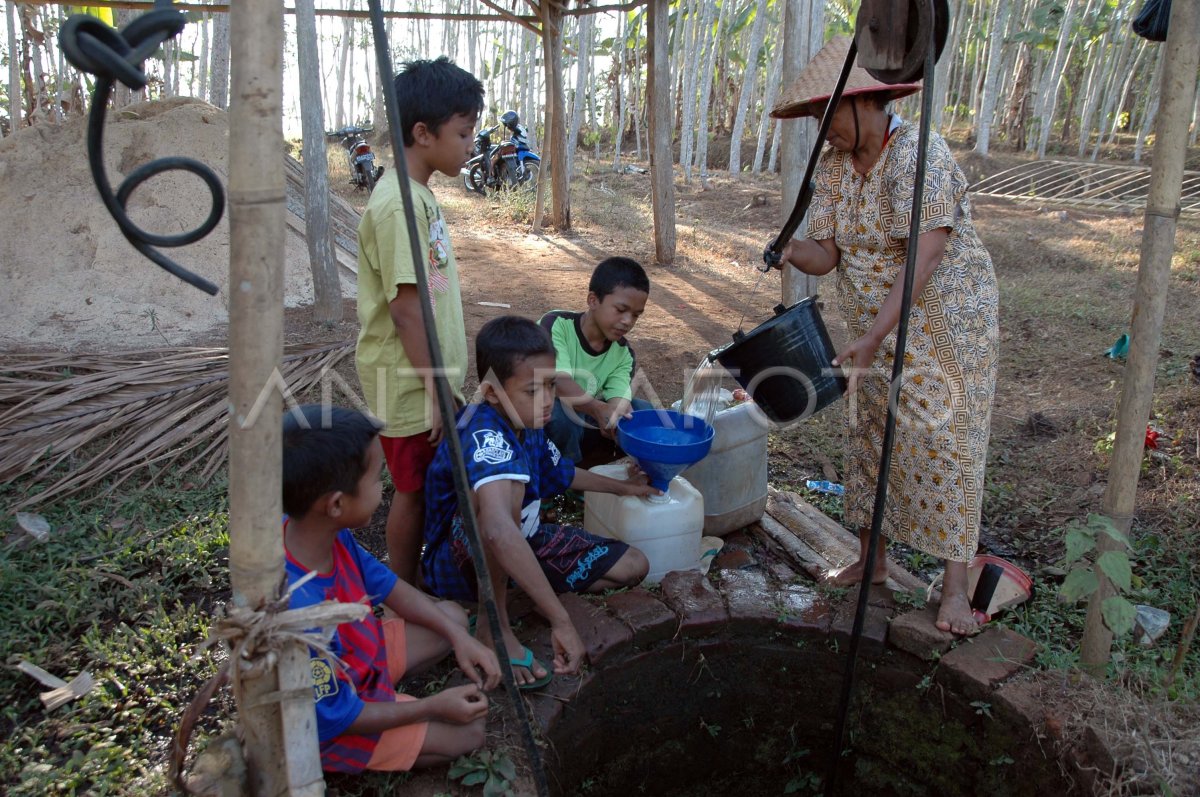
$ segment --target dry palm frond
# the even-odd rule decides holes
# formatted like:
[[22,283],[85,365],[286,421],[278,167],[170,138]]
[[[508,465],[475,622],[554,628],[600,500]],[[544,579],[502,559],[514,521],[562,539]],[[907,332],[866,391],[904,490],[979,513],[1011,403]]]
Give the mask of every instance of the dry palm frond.
[[[199,469],[198,480],[207,481],[225,462],[227,443],[228,350],[221,348],[174,348],[109,355],[52,354],[46,355],[15,354],[0,357],[0,484],[21,478],[25,494],[11,511],[83,491],[111,478],[110,490],[146,466],[157,465],[147,482],[152,484],[155,474],[169,469],[177,474]],[[288,349],[279,369],[293,396],[302,394],[314,387],[334,365],[353,350],[353,342]]]

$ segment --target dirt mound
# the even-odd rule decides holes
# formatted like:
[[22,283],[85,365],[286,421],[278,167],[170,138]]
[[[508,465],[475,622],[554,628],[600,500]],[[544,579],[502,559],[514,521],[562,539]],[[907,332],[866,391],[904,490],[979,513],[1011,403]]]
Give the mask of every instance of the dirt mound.
[[[0,346],[108,349],[176,345],[215,335],[228,318],[228,213],[209,236],[187,247],[162,250],[170,259],[218,284],[222,291],[213,298],[167,274],[136,251],[125,239],[101,202],[89,171],[85,141],[86,119],[79,118],[62,125],[37,125],[0,141],[0,216],[6,228],[0,239]],[[131,170],[155,158],[181,154],[206,163],[227,183],[228,118],[224,111],[187,97],[130,106],[110,115],[105,130],[104,159],[114,189]],[[150,233],[173,234],[193,229],[206,218],[210,208],[209,192],[197,176],[175,170],[155,177],[134,191],[127,206],[132,220]],[[286,240],[284,288],[288,307],[312,302],[312,282],[304,239],[290,228]]]

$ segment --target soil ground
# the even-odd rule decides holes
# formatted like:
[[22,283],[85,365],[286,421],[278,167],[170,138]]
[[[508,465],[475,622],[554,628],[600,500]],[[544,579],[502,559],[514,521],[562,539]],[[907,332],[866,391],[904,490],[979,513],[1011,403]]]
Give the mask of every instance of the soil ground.
[[[1138,262],[1142,216],[1031,206],[978,198],[973,202],[977,227],[994,260],[1001,289],[1002,360],[992,429],[983,548],[1037,569],[1062,555],[1057,528],[1100,507],[1123,365],[1102,355],[1129,326]],[[508,198],[485,198],[465,191],[460,180],[437,176],[432,181],[447,218],[460,268],[468,339],[491,317],[512,312],[534,318],[553,308],[583,309],[589,272],[604,257],[618,253],[645,263],[653,286],[647,310],[630,337],[648,386],[665,405],[680,397],[688,374],[707,352],[727,342],[736,328],[750,329],[770,316],[782,293],[778,272],[761,277],[755,266],[786,212],[779,203],[780,185],[776,176],[710,176],[707,189],[676,179],[677,258],[671,266],[655,264],[646,174],[613,173],[609,164],[590,161],[583,153],[572,193],[573,229],[567,234],[527,232],[532,202]],[[1180,530],[1197,528],[1195,474],[1200,471],[1200,383],[1192,376],[1193,359],[1200,355],[1200,222],[1183,220],[1178,229],[1152,423],[1162,434],[1159,450],[1148,455],[1139,501],[1140,522]],[[772,433],[771,482],[795,487],[812,478],[840,481],[843,418],[840,403],[798,426]],[[289,312],[290,341],[352,334],[356,324],[347,301],[347,319],[338,329],[314,329],[302,307]],[[973,179],[1012,166],[1021,156],[1010,154],[987,158],[965,151],[958,154]],[[846,341],[845,325],[831,300],[823,313],[836,346]],[[361,208],[367,196],[347,190],[344,197]],[[932,564],[917,557],[908,564],[918,571]]]
[[[994,260],[1001,289],[1002,360],[993,421],[981,550],[1017,561],[1053,596],[1062,575],[1063,527],[1100,509],[1124,365],[1102,355],[1129,326],[1139,260],[1142,214],[1103,213],[975,199],[976,224]],[[460,268],[469,339],[489,318],[513,312],[534,318],[553,308],[583,308],[590,269],[602,258],[619,253],[645,263],[653,286],[647,310],[630,337],[650,388],[665,405],[680,397],[688,373],[708,351],[726,343],[739,324],[747,330],[769,317],[782,292],[778,273],[760,277],[755,267],[763,247],[776,233],[786,210],[779,205],[779,178],[710,176],[706,186],[676,180],[677,258],[669,267],[655,263],[647,175],[615,172],[580,155],[580,173],[572,187],[573,228],[568,234],[528,232],[532,202],[518,198],[486,198],[467,193],[458,180],[436,176],[433,185],[446,214]],[[1158,450],[1148,452],[1140,484],[1136,532],[1165,541],[1179,567],[1167,592],[1182,599],[1172,609],[1179,623],[1193,611],[1200,577],[1196,531],[1200,524],[1200,373],[1200,222],[1184,220],[1178,229],[1151,425],[1162,433]],[[803,489],[805,479],[841,480],[843,413],[840,403],[802,424],[770,435],[770,477],[773,484]],[[973,181],[1016,164],[1023,156],[1003,153],[989,159],[963,150],[958,156]],[[295,309],[288,318],[293,341],[314,331],[337,337],[355,329],[353,319],[334,330],[314,330]],[[919,552],[901,550],[901,562],[928,578],[938,565]],[[846,341],[845,327],[831,301],[823,313],[836,345]],[[1079,633],[1079,628],[1042,628],[1017,625],[1030,636]],[[382,508],[365,539],[382,552]],[[366,196],[347,193],[346,199],[361,206]],[[837,501],[821,506],[838,517]],[[1052,665],[1057,661],[1047,652],[1041,662]]]

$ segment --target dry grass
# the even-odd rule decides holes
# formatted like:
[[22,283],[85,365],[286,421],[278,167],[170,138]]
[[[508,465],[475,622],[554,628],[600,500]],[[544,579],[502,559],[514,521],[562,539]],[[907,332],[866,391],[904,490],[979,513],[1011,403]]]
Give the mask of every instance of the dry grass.
[[[159,474],[170,472],[177,477],[195,470],[197,478],[204,483],[224,465],[227,445],[228,350],[183,348],[124,353],[118,355],[54,354],[6,354],[0,360],[0,482],[20,481],[25,496],[9,509],[13,511],[88,491],[106,481],[106,489],[94,497],[105,496],[135,474],[143,473],[142,485],[152,484]],[[281,375],[293,392],[301,395],[319,382],[325,373],[352,350],[352,342],[294,349],[282,361]]]
[[1092,794],[1114,797],[1139,794],[1187,795],[1200,794],[1200,738],[1195,731],[1200,725],[1200,708],[1196,704],[1164,700],[1145,684],[1131,678],[1120,684],[1098,681],[1069,674],[1051,672],[1034,675],[1034,692],[1045,708],[1047,726],[1063,747],[1083,752],[1096,778],[1092,788]]

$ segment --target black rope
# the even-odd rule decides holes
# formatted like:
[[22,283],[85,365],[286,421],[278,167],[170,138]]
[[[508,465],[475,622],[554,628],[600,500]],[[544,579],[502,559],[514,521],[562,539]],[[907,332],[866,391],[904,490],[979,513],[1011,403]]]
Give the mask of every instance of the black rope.
[[546,797],[549,793],[547,781],[525,703],[516,684],[501,631],[491,579],[481,543],[477,521],[470,497],[470,488],[464,462],[461,441],[457,433],[455,404],[445,370],[431,303],[424,258],[420,250],[412,195],[402,140],[402,125],[397,104],[389,45],[380,0],[369,0],[369,11],[380,79],[382,86],[395,162],[395,168],[404,207],[417,288],[433,372],[437,399],[445,430],[445,438],[450,450],[456,494],[464,530],[477,576],[479,602],[484,608],[508,696],[515,712],[539,797]]
[[809,159],[796,202],[790,215],[775,240],[763,251],[764,268],[759,268],[765,272],[781,266],[781,257],[783,250],[796,231],[807,212],[815,190],[812,180],[834,113],[842,95],[857,54],[857,41],[852,39],[846,58],[832,94],[823,113],[816,141]]
[[[857,657],[871,591],[871,576],[874,571],[877,550],[882,528],[896,423],[895,412],[901,386],[918,246],[928,145],[933,111],[933,82],[936,59],[935,26],[931,18],[929,29],[930,44],[927,51],[917,154],[917,162],[906,261],[906,268],[896,340],[896,348],[888,396],[887,410],[868,547],[864,562],[854,622],[850,638],[834,734],[834,745],[830,756],[824,790],[826,797],[834,795],[836,787],[848,712],[854,689]],[[930,14],[935,13],[930,2]]]
[[[78,69],[97,77],[92,99],[87,132],[88,159],[94,181],[104,203],[125,237],[139,252],[169,273],[211,295],[218,293],[218,286],[181,266],[152,247],[178,247],[193,243],[208,235],[218,224],[224,212],[225,194],[219,178],[208,166],[193,159],[176,156],[157,159],[140,166],[127,175],[114,195],[105,170],[102,153],[104,124],[110,94],[117,79],[132,90],[142,90],[149,81],[141,67],[145,59],[157,51],[163,42],[178,35],[186,25],[186,16],[174,8],[171,0],[157,0],[155,9],[138,16],[119,32],[93,16],[82,14],[71,15],[63,25],[60,35],[60,45],[67,60]],[[144,231],[131,220],[126,211],[128,199],[139,185],[154,176],[169,170],[188,171],[200,177],[210,189],[212,205],[208,218],[192,231],[171,235],[160,235]]]

